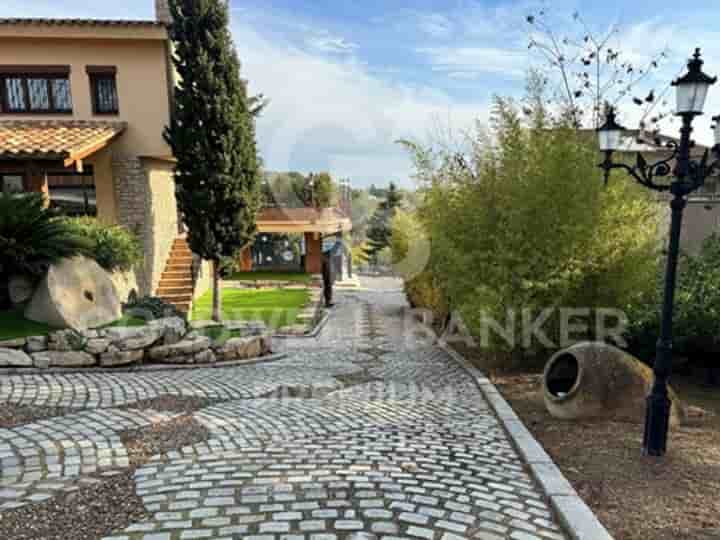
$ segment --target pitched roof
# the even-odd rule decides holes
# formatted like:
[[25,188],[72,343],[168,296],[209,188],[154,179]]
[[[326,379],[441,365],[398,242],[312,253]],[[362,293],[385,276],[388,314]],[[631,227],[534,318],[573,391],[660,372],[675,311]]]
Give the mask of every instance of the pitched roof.
[[78,19],[30,18],[0,18],[0,25],[12,25],[16,26],[29,25],[64,26],[121,26],[144,27],[161,27],[166,26],[165,23],[153,20],[122,20],[118,19],[114,20],[108,19]]
[[310,207],[295,208],[281,207],[269,207],[260,211],[257,218],[258,229],[262,232],[317,232],[330,234],[340,230],[349,231],[352,227],[351,221],[339,208],[328,208],[318,209]]
[[0,121],[0,159],[63,159],[68,167],[73,161],[87,157],[105,146],[127,128],[124,122],[57,121]]

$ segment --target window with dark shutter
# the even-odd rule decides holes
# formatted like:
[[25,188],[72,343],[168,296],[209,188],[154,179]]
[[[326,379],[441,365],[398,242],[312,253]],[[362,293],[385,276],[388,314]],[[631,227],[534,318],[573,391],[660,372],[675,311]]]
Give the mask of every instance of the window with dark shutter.
[[71,69],[67,66],[0,66],[0,113],[11,114],[72,114],[72,102],[69,75]]
[[119,114],[119,103],[116,80],[116,68],[107,66],[88,66],[87,71],[90,79],[93,107],[93,112],[98,115],[107,114]]

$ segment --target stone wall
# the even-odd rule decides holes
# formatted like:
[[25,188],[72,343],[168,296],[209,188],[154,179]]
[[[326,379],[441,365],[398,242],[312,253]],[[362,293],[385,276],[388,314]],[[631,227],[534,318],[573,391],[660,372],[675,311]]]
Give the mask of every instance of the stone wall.
[[112,164],[118,224],[128,228],[141,238],[144,254],[144,263],[136,272],[138,291],[141,296],[153,295],[156,291],[174,241],[178,236],[178,220],[173,173],[174,164],[159,160],[114,156]]
[[271,336],[256,334],[232,338],[222,342],[215,342],[195,330],[190,330],[183,319],[175,317],[155,320],[142,327],[116,327],[86,331],[60,330],[45,336],[39,336],[0,342],[0,367],[21,368],[81,368],[125,366],[144,363],[177,364],[213,364],[217,362],[253,359],[271,353]]
[[[112,162],[113,180],[116,202],[116,211],[118,224],[127,228],[134,233],[141,239],[145,255],[152,243],[149,233],[150,198],[149,193],[148,177],[142,162],[139,158],[114,155]],[[152,282],[147,272],[147,263],[144,268],[139,268],[137,272],[137,285],[141,296],[152,294]]]
[[146,229],[146,249],[145,258],[147,278],[151,294],[155,294],[172,248],[173,242],[178,238],[178,212],[175,193],[174,167],[172,163],[156,160],[145,160],[144,163],[148,181],[148,192],[149,208],[148,221]]

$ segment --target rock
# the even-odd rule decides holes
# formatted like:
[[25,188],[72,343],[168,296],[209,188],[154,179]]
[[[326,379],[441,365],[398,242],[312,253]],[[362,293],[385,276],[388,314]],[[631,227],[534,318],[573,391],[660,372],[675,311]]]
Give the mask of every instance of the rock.
[[31,320],[62,328],[85,329],[107,325],[121,318],[121,307],[116,290],[108,274],[96,262],[84,257],[76,257],[71,259],[66,259],[51,267],[35,292],[25,312],[25,317]]
[[23,352],[15,349],[0,348],[0,367],[31,367],[33,364],[32,358]]
[[27,353],[33,353],[40,352],[48,350],[48,336],[33,336],[27,338],[27,341],[25,349]]
[[191,340],[187,338],[180,342],[172,345],[164,345],[151,348],[148,354],[149,358],[154,361],[166,361],[172,363],[190,363],[188,357],[191,358],[201,352],[210,348],[211,340],[206,337],[200,337]]
[[39,368],[58,367],[81,367],[92,366],[96,364],[95,357],[83,351],[47,351],[45,352],[35,353],[31,355],[34,366]]
[[29,277],[20,275],[10,276],[8,287],[8,290],[11,302],[16,305],[24,303],[31,299],[34,291],[34,283]]
[[61,352],[82,350],[84,348],[86,341],[84,337],[74,330],[63,330],[59,331],[53,332],[48,335],[48,350],[53,351],[61,351]]
[[111,341],[106,338],[96,338],[94,339],[89,339],[85,346],[85,351],[91,354],[95,355],[99,355],[106,352],[111,345]]
[[208,364],[216,362],[216,357],[212,350],[208,350],[202,351],[198,353],[193,357],[194,363],[199,364]]
[[22,349],[26,344],[26,338],[19,338],[17,339],[8,340],[4,341],[0,341],[0,348],[15,349]]
[[[551,415],[557,418],[568,420],[595,418],[644,423],[646,411],[646,399],[652,387],[653,373],[649,367],[627,353],[610,345],[595,342],[577,344],[554,355],[546,365],[543,377],[543,393],[546,406]],[[680,425],[685,417],[684,406],[671,389],[672,408],[670,421],[672,426]]]
[[135,350],[123,351],[115,349],[111,349],[110,351],[100,355],[100,365],[104,367],[112,367],[131,364],[142,361],[144,355],[144,350]]
[[148,348],[155,344],[162,338],[164,330],[162,328],[147,326],[139,327],[119,327],[109,328],[104,331],[105,338],[110,340],[114,346],[121,350],[135,350]]
[[173,345],[180,342],[185,336],[187,332],[187,326],[185,321],[179,317],[171,317],[150,321],[147,325],[157,330],[161,333],[162,345]]
[[271,338],[268,336],[251,336],[253,337],[233,338],[228,340],[220,347],[215,351],[222,361],[227,361],[257,358],[269,352],[271,348]]

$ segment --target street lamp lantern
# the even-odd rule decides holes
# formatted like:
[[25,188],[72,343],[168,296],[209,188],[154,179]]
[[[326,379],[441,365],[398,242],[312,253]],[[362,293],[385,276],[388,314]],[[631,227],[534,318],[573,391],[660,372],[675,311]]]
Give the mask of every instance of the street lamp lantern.
[[614,107],[608,107],[606,114],[606,122],[597,130],[598,134],[600,150],[607,152],[612,152],[620,149],[623,135],[627,130],[616,122],[616,113]]
[[671,139],[664,145],[670,155],[652,165],[639,153],[634,166],[626,162],[613,162],[613,153],[621,147],[622,127],[617,124],[614,110],[608,106],[606,123],[598,129],[600,148],[605,154],[605,159],[599,166],[605,173],[605,182],[609,179],[610,172],[615,169],[623,170],[643,186],[658,192],[668,192],[671,196],[671,219],[660,333],[653,367],[654,379],[651,392],[647,399],[647,410],[643,443],[643,454],[653,456],[662,456],[666,453],[671,403],[668,386],[672,365],[673,329],[673,311],[683,212],[689,195],[702,187],[707,178],[720,171],[720,116],[715,118],[715,146],[712,151],[716,159],[709,164],[710,150],[706,150],[700,159],[691,159],[690,150],[694,144],[691,139],[693,118],[702,114],[709,89],[718,80],[702,72],[703,62],[700,57],[700,49],[696,49],[695,53],[688,63],[688,73],[673,83],[677,90],[677,114],[682,120],[679,141]]
[[717,82],[717,77],[711,77],[702,71],[702,67],[704,63],[701,57],[699,47],[688,63],[688,73],[673,82],[672,85],[676,87],[677,114],[693,114],[698,115],[703,113],[705,103],[710,86]]

